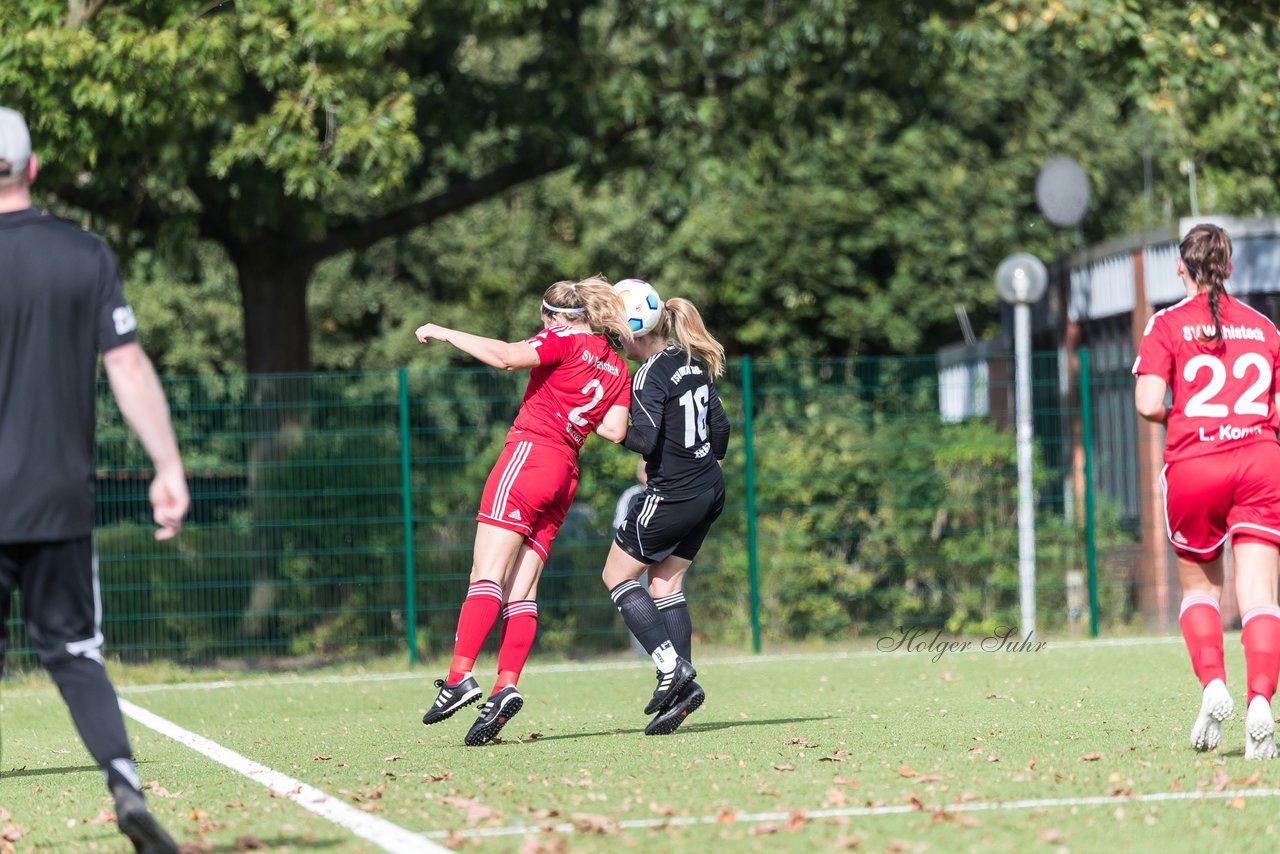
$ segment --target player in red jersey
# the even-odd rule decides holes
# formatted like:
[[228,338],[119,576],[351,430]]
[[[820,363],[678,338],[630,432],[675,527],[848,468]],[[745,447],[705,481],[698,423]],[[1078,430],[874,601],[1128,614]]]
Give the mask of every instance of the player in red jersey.
[[630,398],[629,375],[624,361],[594,328],[613,332],[626,343],[632,336],[620,303],[610,284],[599,276],[576,282],[556,282],[543,295],[541,316],[545,329],[526,340],[508,343],[428,323],[415,331],[419,341],[443,340],[494,368],[530,371],[529,383],[504,448],[485,485],[479,511],[469,590],[460,612],[452,662],[445,680],[435,680],[440,693],[422,721],[429,725],[445,719],[482,695],[471,668],[501,609],[504,618],[498,657],[498,679],[464,743],[475,747],[491,741],[524,704],[516,684],[536,634],[536,592],[538,580],[556,534],[573,499],[578,481],[578,454],[592,431],[617,444],[625,438]]
[[[1276,757],[1275,726],[1270,704],[1280,673],[1280,610],[1277,606],[1277,575],[1280,564],[1280,452],[1276,395],[1280,385],[1280,335],[1272,321],[1226,293],[1225,280],[1230,275],[1232,246],[1227,233],[1217,226],[1201,223],[1181,241],[1177,271],[1186,286],[1187,299],[1154,315],[1147,324],[1134,366],[1136,407],[1143,419],[1168,424],[1162,476],[1168,534],[1176,553],[1183,598],[1179,621],[1195,672],[1203,687],[1201,707],[1189,739],[1196,750],[1212,750],[1221,740],[1221,723],[1233,710],[1232,698],[1226,687],[1219,602],[1223,583],[1222,549],[1230,537],[1243,630],[1248,695],[1245,758],[1268,759]],[[1165,406],[1166,389],[1172,388],[1172,407]]]

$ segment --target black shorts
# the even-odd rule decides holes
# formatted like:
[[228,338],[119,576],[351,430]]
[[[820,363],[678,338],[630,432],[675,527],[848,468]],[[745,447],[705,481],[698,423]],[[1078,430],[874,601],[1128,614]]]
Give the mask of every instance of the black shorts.
[[0,544],[0,671],[2,673],[5,647],[4,622],[9,613],[12,593],[15,589],[21,591],[23,617],[30,641],[42,663],[47,666],[69,656],[79,656],[102,662],[101,601],[98,580],[98,565],[92,535],[76,539],[46,543]]
[[688,498],[673,498],[652,493],[647,490],[633,502],[626,519],[615,531],[614,541],[631,556],[646,564],[657,563],[672,555],[687,560],[695,558],[712,524],[720,515],[724,507],[725,491],[722,482]]

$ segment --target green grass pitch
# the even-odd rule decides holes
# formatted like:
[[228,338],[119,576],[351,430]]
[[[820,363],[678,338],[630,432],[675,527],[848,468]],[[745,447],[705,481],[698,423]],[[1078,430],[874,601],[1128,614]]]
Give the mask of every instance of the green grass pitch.
[[[123,698],[166,720],[438,845],[478,852],[733,851],[1152,851],[1276,850],[1280,843],[1280,764],[1243,761],[1243,664],[1237,637],[1228,637],[1228,671],[1238,713],[1226,723],[1221,750],[1197,755],[1187,744],[1199,694],[1181,645],[1169,639],[1125,645],[1055,642],[1035,653],[878,653],[872,650],[755,658],[705,655],[697,662],[709,700],[675,736],[644,737],[641,709],[653,687],[653,670],[632,658],[565,666],[537,659],[521,681],[526,707],[505,729],[502,743],[476,749],[461,745],[476,705],[429,729],[419,719],[434,695],[431,668],[412,674],[357,672],[238,678],[220,686],[135,684],[156,675],[115,669]],[[6,682],[2,693],[3,755],[0,759],[0,826],[15,851],[124,852],[128,846],[111,821],[109,799],[52,686],[37,677]],[[384,849],[132,719],[128,724],[153,809],[189,851],[374,852]]]

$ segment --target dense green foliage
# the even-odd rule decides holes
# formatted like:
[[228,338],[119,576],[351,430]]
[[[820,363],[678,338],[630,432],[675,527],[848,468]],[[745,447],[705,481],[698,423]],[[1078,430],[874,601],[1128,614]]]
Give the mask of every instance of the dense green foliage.
[[1245,16],[1231,4],[1168,0],[1058,0],[1052,3],[682,0],[514,0],[497,3],[426,3],[410,0],[224,2],[133,0],[32,0],[0,10],[0,88],[29,116],[45,165],[42,200],[103,229],[129,258],[130,289],[161,365],[168,371],[275,370],[438,363],[441,356],[414,353],[406,332],[425,319],[457,320],[489,334],[515,336],[535,323],[533,295],[555,279],[586,274],[642,275],[705,306],[734,353],[796,356],[928,351],[958,337],[953,306],[966,304],[982,333],[995,328],[990,270],[1014,248],[1049,254],[1070,239],[1052,235],[1033,204],[1037,168],[1054,153],[1076,156],[1092,179],[1094,203],[1081,239],[1168,224],[1191,209],[1182,162],[1198,168],[1201,211],[1248,214],[1275,210],[1280,108],[1273,90],[1278,4],[1253,3]]

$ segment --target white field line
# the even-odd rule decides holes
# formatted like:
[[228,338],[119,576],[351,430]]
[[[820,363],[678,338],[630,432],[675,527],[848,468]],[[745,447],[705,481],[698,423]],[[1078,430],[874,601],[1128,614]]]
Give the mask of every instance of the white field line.
[[[925,814],[1047,809],[1093,806],[1120,806],[1128,804],[1174,801],[1195,801],[1240,798],[1280,798],[1280,788],[1216,791],[1166,792],[1127,796],[1097,796],[1022,800],[998,802],[970,802],[921,808],[910,804],[863,807],[848,807],[790,812],[773,812],[733,814],[731,819],[726,816],[714,815],[623,820],[616,822],[616,827],[623,830],[740,823],[785,822],[800,814],[806,821],[844,817],[870,817],[916,813]],[[444,838],[454,834],[466,837],[494,837],[546,833],[576,833],[579,829],[574,823],[461,829],[456,831],[432,831],[423,835],[432,838]]]
[[305,809],[341,827],[392,854],[450,854],[451,850],[429,841],[421,834],[415,833],[378,817],[362,812],[314,787],[274,770],[177,725],[126,700],[120,699],[121,711],[135,721],[186,746],[266,787],[278,796],[290,799]]
[[[394,673],[317,676],[254,677],[246,679],[117,687],[119,693],[130,695],[172,691],[207,690],[260,686],[370,683],[424,679],[423,671],[403,671]],[[740,665],[754,665],[794,661],[834,661],[872,658],[915,657],[932,655],[928,650],[914,651],[898,650],[886,652],[875,650],[730,656],[699,659],[711,666]],[[1156,646],[1184,643],[1180,636],[1064,641],[1049,641],[1037,655],[1053,651],[1113,647]],[[652,662],[638,658],[600,662],[533,665],[524,668],[524,673],[546,674],[592,672],[625,669],[652,669]],[[1018,652],[981,652],[974,643],[974,648],[948,651],[946,655],[963,655],[980,654],[1018,656]],[[932,634],[923,634],[916,642],[922,647],[932,639]]]

